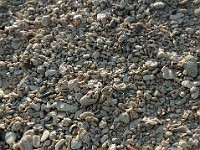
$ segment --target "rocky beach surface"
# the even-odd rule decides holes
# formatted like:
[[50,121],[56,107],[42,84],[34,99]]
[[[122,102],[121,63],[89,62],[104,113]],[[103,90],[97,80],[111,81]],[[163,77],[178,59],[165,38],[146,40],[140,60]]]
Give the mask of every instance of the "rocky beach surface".
[[0,150],[200,150],[200,0],[26,0],[1,0],[0,5]]

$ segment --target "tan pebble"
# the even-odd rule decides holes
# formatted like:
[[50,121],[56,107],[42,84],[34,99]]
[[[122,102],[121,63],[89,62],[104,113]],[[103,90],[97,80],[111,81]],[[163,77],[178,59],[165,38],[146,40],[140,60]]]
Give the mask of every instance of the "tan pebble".
[[42,135],[41,140],[41,142],[43,142],[47,140],[49,136],[50,132],[47,130],[45,130]]
[[69,126],[69,124],[73,121],[69,118],[64,118],[61,122],[61,124],[65,127]]
[[88,116],[95,116],[94,113],[90,112],[83,112],[83,113],[79,115],[80,120],[81,119],[84,119]]
[[50,131],[49,139],[51,140],[55,140],[57,137],[56,131],[52,131],[51,133]]
[[62,139],[58,141],[55,146],[55,150],[59,150],[64,143],[66,143],[66,140],[64,139]]

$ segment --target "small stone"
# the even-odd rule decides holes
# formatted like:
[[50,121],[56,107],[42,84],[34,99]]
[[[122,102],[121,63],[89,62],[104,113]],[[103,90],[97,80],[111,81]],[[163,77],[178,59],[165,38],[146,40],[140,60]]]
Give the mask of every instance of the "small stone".
[[122,122],[126,124],[128,124],[130,122],[130,118],[127,112],[125,112],[121,114],[116,118],[115,117],[114,122]]
[[198,16],[200,15],[200,8],[196,8],[198,9],[195,9],[194,13],[197,17]]
[[186,32],[190,34],[193,34],[195,30],[193,29],[195,28],[189,28],[189,27],[185,29]]
[[97,14],[97,19],[98,21],[102,21],[103,24],[107,23],[106,22],[107,15],[104,13],[101,13]]
[[100,91],[97,89],[98,90],[90,91],[80,99],[80,102],[82,106],[88,106],[93,104],[96,103],[99,97]]
[[109,150],[117,150],[117,145],[115,144],[111,144],[108,149]]
[[14,122],[14,124],[12,126],[12,131],[19,131],[22,127],[22,123],[19,121],[18,121]]
[[120,43],[125,41],[126,37],[126,35],[120,35],[119,39],[118,37],[118,42],[120,42]]
[[40,136],[38,135],[34,135],[33,138],[33,147],[38,148],[40,145]]
[[63,102],[59,102],[59,104],[58,102],[56,107],[58,111],[62,111],[66,112],[75,113],[77,111],[78,107],[75,105],[68,104]]
[[47,15],[45,16],[43,16],[41,22],[43,26],[48,26],[49,25],[51,21],[49,16]]
[[51,140],[55,140],[57,137],[56,131],[52,131],[51,133],[50,131],[49,138]]
[[193,84],[194,83],[188,80],[183,80],[185,81],[182,81],[181,85],[184,87],[189,88],[189,89],[192,88]]
[[82,142],[81,141],[76,139],[72,139],[71,144],[71,148],[74,150],[80,149],[82,146]]
[[191,131],[185,126],[180,126],[175,128],[174,129],[173,127],[172,132],[176,132],[187,133],[191,133]]
[[65,75],[67,71],[67,69],[64,64],[61,64],[59,67],[59,73],[63,75]]
[[75,91],[76,92],[80,91],[79,84],[78,85],[78,80],[76,79],[72,79],[74,80],[71,80],[68,82],[68,86],[69,90]]
[[186,149],[188,145],[186,141],[181,139],[179,142],[179,146],[184,149]]
[[27,136],[23,136],[19,142],[18,145],[20,149],[21,150],[33,150],[33,148],[31,142],[30,142],[32,137],[29,135],[25,135]]
[[33,127],[34,130],[37,131],[42,132],[44,129],[44,125],[42,124],[35,124]]
[[134,21],[134,17],[130,16],[129,16],[124,19],[124,23],[129,24]]
[[61,149],[61,147],[65,142],[66,144],[66,140],[64,139],[62,139],[58,141],[55,146],[55,150],[57,150]]
[[157,58],[165,58],[167,56],[163,49],[159,49],[158,53],[157,54]]
[[199,144],[199,140],[198,139],[194,139],[192,143],[194,146],[198,146]]
[[197,116],[199,116],[200,118],[200,110],[197,111]]
[[47,140],[49,136],[50,132],[47,130],[46,129],[43,133],[40,141],[43,142]]
[[198,75],[197,59],[197,58],[191,55],[189,55],[187,56],[183,59],[183,65],[184,69],[187,73],[187,75],[194,78],[195,77]]
[[156,9],[163,9],[165,7],[165,3],[159,1],[154,3],[153,2],[153,7]]
[[14,144],[15,144],[16,137],[16,133],[12,132],[7,132],[5,136],[5,142],[11,146]]
[[11,45],[12,48],[16,50],[17,49],[20,47],[21,43],[12,42]]
[[199,97],[199,93],[200,93],[199,87],[192,86],[194,87],[190,88],[191,98],[196,99]]
[[100,138],[100,142],[103,143],[108,139],[108,135],[106,134],[107,135],[102,135],[104,136]]
[[166,79],[174,79],[175,77],[172,71],[172,70],[167,67],[164,66],[161,70],[163,73],[163,78]]
[[57,74],[57,70],[51,69],[49,70],[48,70],[45,72],[45,76],[48,77],[55,76]]
[[114,83],[113,86],[113,88],[119,91],[125,91],[127,89],[127,85],[124,83]]
[[143,80],[147,81],[152,80],[154,79],[154,75],[144,75],[143,78]]
[[73,121],[69,118],[64,118],[61,122],[61,123],[63,126],[64,127],[70,126],[68,125]]
[[37,66],[39,62],[38,59],[31,58],[33,59],[31,59],[31,63],[33,66]]
[[176,13],[178,14],[170,15],[170,19],[176,21],[177,21],[184,17],[184,14],[182,13]]
[[39,87],[34,85],[30,85],[29,87],[31,91],[35,91],[35,90],[39,89]]

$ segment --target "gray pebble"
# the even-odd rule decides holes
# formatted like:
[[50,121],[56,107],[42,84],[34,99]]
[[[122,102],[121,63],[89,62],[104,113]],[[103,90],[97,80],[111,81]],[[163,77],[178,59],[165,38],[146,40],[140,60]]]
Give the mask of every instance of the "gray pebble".
[[76,139],[72,139],[71,144],[71,148],[74,150],[80,149],[82,146],[82,142],[81,141]]
[[57,74],[57,70],[51,69],[49,71],[48,69],[45,73],[45,76],[48,77],[49,77],[53,76]]

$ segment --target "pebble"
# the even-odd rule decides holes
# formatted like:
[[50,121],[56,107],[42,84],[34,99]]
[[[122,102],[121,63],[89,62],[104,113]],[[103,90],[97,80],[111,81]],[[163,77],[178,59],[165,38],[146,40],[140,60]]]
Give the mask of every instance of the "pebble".
[[185,59],[181,60],[183,61],[183,65],[184,69],[187,73],[187,75],[194,78],[195,77],[198,75],[198,71],[197,60],[194,56],[190,55],[187,56],[183,58]]
[[199,140],[198,139],[194,139],[193,141],[193,145],[197,147],[198,147],[199,144]]
[[64,118],[61,122],[62,126],[65,127],[69,126],[72,121],[70,118]]
[[176,13],[178,14],[170,15],[170,19],[176,21],[177,21],[184,17],[184,14],[182,13]]
[[12,126],[12,131],[19,131],[22,127],[22,123],[19,121],[18,121],[14,122],[14,124]]
[[81,141],[76,139],[72,139],[71,144],[71,149],[76,150],[81,148],[82,146],[82,142]]
[[114,122],[122,122],[126,124],[128,124],[130,122],[130,118],[128,114],[128,113],[125,112],[121,114],[116,118],[115,117]]
[[43,26],[49,26],[51,22],[50,18],[47,14],[46,16],[43,16],[41,22]]
[[178,132],[187,133],[191,133],[191,131],[185,126],[180,126],[175,128],[174,129],[173,127],[172,132]]
[[5,135],[5,142],[11,146],[14,144],[15,144],[15,143],[17,136],[15,132],[7,132]]
[[78,85],[78,80],[76,79],[72,79],[74,80],[71,80],[68,82],[68,86],[69,90],[75,91],[76,92],[80,91],[79,84]]
[[153,3],[153,7],[156,9],[163,9],[165,7],[165,3],[164,3],[160,1]]
[[103,143],[108,139],[108,135],[106,134],[107,135],[103,135],[100,140],[101,143]]
[[117,150],[117,145],[115,144],[111,144],[108,148],[108,150]]
[[48,77],[55,76],[57,74],[57,70],[51,69],[50,69],[45,72],[45,76]]
[[38,135],[34,135],[33,138],[33,146],[34,148],[38,148],[40,145],[40,136]]
[[33,138],[31,136],[27,135],[25,136],[23,136],[19,142],[18,145],[20,149],[21,150],[33,150],[32,143],[29,141]]
[[193,82],[188,80],[183,80],[185,81],[182,81],[181,85],[184,87],[189,88],[189,89],[193,87]]
[[98,21],[102,21],[103,24],[105,24],[107,16],[105,13],[100,13],[98,14],[97,15],[97,19]]
[[186,141],[181,139],[179,142],[179,146],[184,149],[185,149],[189,146],[188,145]]
[[46,131],[43,131],[43,133],[41,137],[41,140],[39,141],[43,142],[47,140],[49,136],[50,132],[48,130],[44,130]]
[[144,75],[143,78],[143,80],[147,81],[152,80],[154,80],[155,76],[154,78],[154,75]]
[[51,133],[50,131],[49,138],[51,140],[55,140],[57,137],[56,131],[52,131]]
[[165,66],[160,70],[163,72],[163,78],[166,79],[174,79],[175,77],[172,71],[172,70]]
[[196,87],[194,86],[190,88],[191,98],[193,99],[197,99],[199,96],[200,91],[199,87]]
[[55,150],[57,150],[61,149],[61,147],[65,142],[66,144],[66,140],[64,139],[62,139],[58,141],[55,145]]
[[97,102],[97,98],[99,97],[92,98],[91,96],[94,94],[98,95],[99,94],[93,91],[90,91],[80,99],[80,104],[83,106],[88,106],[93,104]]
[[62,111],[66,112],[75,113],[78,109],[79,108],[75,105],[68,104],[63,102],[58,102],[56,107],[58,111]]

